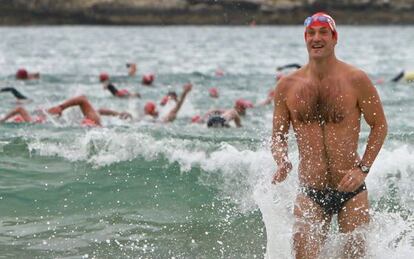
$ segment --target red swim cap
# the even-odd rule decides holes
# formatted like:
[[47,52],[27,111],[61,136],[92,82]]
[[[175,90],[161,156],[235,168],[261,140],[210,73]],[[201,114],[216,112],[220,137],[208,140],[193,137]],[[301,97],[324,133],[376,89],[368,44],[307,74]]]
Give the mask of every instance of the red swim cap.
[[28,73],[26,69],[19,69],[16,73],[16,79],[19,79],[23,80],[28,79]]
[[208,89],[210,97],[217,98],[219,97],[219,94],[217,88],[213,87],[214,88],[210,88],[209,91]]
[[109,79],[109,75],[106,73],[101,73],[99,77],[100,82],[108,81]]
[[145,74],[142,78],[142,84],[147,85],[151,85],[153,82],[155,78],[155,75],[153,74]]
[[249,108],[253,108],[253,103],[247,100],[242,99],[238,99],[237,101],[236,99],[235,106],[237,106],[245,109]]
[[153,102],[150,101],[146,103],[144,107],[145,114],[149,114],[151,115],[155,113],[156,108],[156,104]]
[[[308,28],[316,26],[320,26],[329,28],[332,32],[333,33],[333,37],[337,39],[338,37],[336,29],[336,24],[333,18],[329,15],[323,12],[319,12],[314,14],[310,17],[307,17],[304,22],[305,28]],[[305,34],[305,39],[306,37],[306,32]]]

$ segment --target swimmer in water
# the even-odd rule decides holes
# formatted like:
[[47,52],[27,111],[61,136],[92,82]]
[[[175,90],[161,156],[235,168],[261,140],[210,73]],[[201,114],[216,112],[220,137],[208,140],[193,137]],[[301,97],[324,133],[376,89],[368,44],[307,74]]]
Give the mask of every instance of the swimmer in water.
[[254,106],[251,102],[244,99],[238,99],[235,103],[234,107],[230,109],[213,109],[209,110],[206,114],[201,117],[199,116],[195,116],[191,119],[193,123],[206,123],[208,128],[225,128],[230,127],[230,122],[234,121],[236,127],[242,127],[241,120],[241,116],[245,116],[247,108],[251,108]]
[[132,77],[136,75],[137,69],[137,65],[134,63],[127,63],[126,66],[128,70],[128,76]]
[[109,90],[113,96],[121,98],[126,98],[135,97],[139,98],[142,96],[138,93],[131,93],[126,89],[121,89],[119,90],[110,82],[109,75],[105,73],[101,73],[99,77],[99,79],[102,84],[104,89]]
[[40,73],[36,72],[37,73],[29,73],[26,69],[22,68],[17,71],[15,76],[17,80],[28,80],[39,79],[40,77]]
[[[188,94],[192,89],[192,84],[188,83],[183,86],[183,91],[180,97],[181,98],[178,98],[176,103],[174,107],[170,110],[166,116],[161,119],[161,122],[167,123],[175,120],[177,115],[183,104],[185,99]],[[157,110],[156,103],[150,101],[146,103],[144,107],[144,111],[145,115],[151,116],[153,119],[157,119],[159,114]]]
[[11,111],[0,120],[0,122],[7,122],[5,121],[18,122],[43,123],[47,120],[47,114],[61,116],[64,110],[71,107],[79,107],[84,117],[80,124],[83,126],[101,126],[101,120],[99,115],[103,115],[118,116],[122,119],[126,119],[131,118],[131,114],[123,112],[121,113],[116,113],[107,109],[101,109],[97,112],[89,101],[86,96],[81,95],[76,97],[71,98],[64,102],[59,105],[50,108],[45,110],[39,110],[35,111],[35,115],[31,116],[28,111],[24,108],[20,106],[16,108]]

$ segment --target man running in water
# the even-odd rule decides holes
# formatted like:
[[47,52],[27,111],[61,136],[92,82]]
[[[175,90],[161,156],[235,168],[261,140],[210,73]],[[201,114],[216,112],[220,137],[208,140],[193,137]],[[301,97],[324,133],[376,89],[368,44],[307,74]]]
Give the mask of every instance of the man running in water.
[[[365,239],[359,230],[370,222],[368,197],[365,179],[381,148],[387,133],[387,123],[379,96],[372,83],[364,72],[337,59],[334,52],[338,37],[334,20],[328,14],[317,13],[305,20],[305,40],[309,57],[308,64],[281,79],[275,90],[272,144],[272,154],[278,166],[271,183],[276,184],[285,180],[292,167],[288,157],[287,135],[291,124],[293,126],[299,151],[299,176],[300,190],[295,201],[294,214],[296,219],[293,234],[294,251],[296,258],[318,258],[328,232],[333,215],[337,214],[339,232],[350,234],[343,250],[343,257],[348,258],[362,258],[365,254]],[[361,115],[371,128],[366,148],[362,158],[357,154]]]

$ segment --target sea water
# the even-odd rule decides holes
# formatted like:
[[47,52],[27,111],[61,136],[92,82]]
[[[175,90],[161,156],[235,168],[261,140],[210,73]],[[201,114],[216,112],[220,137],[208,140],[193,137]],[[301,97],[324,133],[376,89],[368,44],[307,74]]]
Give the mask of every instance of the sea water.
[[[269,149],[272,124],[272,105],[248,109],[241,128],[209,129],[205,125],[191,124],[191,117],[213,108],[231,108],[237,98],[244,98],[258,104],[275,85],[276,67],[289,63],[307,63],[302,26],[264,27],[145,27],[48,26],[44,27],[0,27],[0,87],[15,87],[32,100],[21,104],[30,111],[55,105],[70,97],[86,95],[95,108],[106,108],[129,112],[135,117],[131,122],[105,116],[102,128],[86,128],[79,125],[82,116],[78,108],[67,109],[61,118],[50,118],[45,124],[28,124],[8,123],[0,125],[0,258],[292,258],[292,206],[298,185],[297,178],[298,153],[292,133],[289,145],[290,156],[295,168],[285,182],[276,186],[270,185],[275,166]],[[389,125],[388,137],[367,179],[372,220],[368,230],[368,258],[413,258],[414,205],[412,187],[414,183],[414,83],[391,83],[390,79],[404,69],[414,71],[414,27],[394,26],[339,26],[338,58],[363,69],[374,82],[383,78],[385,82],[376,86],[382,100]],[[187,81],[194,85],[174,123],[165,124],[142,120],[144,103],[149,100],[158,102],[170,90],[180,92]],[[102,89],[97,76],[102,72],[107,72],[117,87],[141,93],[143,99],[117,99]],[[337,258],[342,240],[334,224],[323,253],[323,258]],[[41,79],[33,81],[15,81],[14,76],[17,68],[41,73]],[[17,106],[16,100],[7,92],[0,95],[0,116]],[[370,128],[362,121],[359,150],[362,155]],[[156,78],[153,86],[145,87],[140,84],[141,75],[154,72]],[[126,62],[135,62],[138,66],[137,77],[127,77]],[[208,96],[209,87],[216,87],[221,95],[217,100]],[[160,110],[164,115],[171,106]]]

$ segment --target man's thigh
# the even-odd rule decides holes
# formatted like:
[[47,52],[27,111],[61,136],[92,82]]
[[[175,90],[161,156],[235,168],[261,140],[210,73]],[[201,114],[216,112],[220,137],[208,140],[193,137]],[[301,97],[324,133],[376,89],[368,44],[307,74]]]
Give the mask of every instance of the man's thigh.
[[368,224],[370,219],[369,213],[369,209],[368,194],[366,190],[361,192],[345,203],[344,207],[341,210],[338,215],[338,220],[340,232],[347,233],[354,231],[357,228]]

